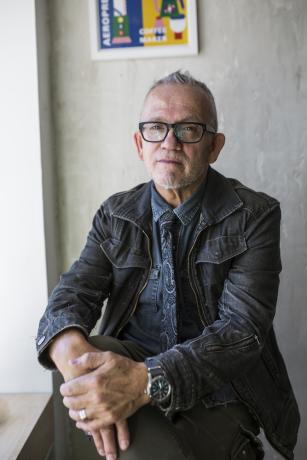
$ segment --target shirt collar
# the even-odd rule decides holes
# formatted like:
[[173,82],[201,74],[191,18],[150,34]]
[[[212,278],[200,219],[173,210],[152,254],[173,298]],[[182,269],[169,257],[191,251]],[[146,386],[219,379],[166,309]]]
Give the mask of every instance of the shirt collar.
[[205,191],[206,183],[206,179],[204,179],[196,191],[192,195],[190,198],[175,208],[173,209],[162,197],[157,191],[155,187],[153,181],[151,187],[151,204],[154,221],[157,222],[162,215],[166,212],[170,210],[174,212],[180,221],[184,225],[188,225],[192,221],[196,214],[200,211],[201,205]]

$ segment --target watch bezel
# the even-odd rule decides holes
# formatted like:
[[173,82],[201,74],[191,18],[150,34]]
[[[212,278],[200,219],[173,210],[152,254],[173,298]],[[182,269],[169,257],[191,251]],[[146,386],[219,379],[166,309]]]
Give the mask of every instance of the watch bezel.
[[[160,375],[153,378],[152,379],[150,388],[150,392],[151,398],[159,404],[164,402],[170,397],[171,391],[171,386],[165,375]],[[167,385],[167,391],[166,395],[161,398],[153,395],[152,390],[154,386],[155,383],[159,381],[163,381],[163,383],[166,387]]]
[[[149,396],[153,403],[155,403],[158,405],[166,401],[170,397],[172,389],[171,385],[166,376],[161,366],[155,366],[153,367],[149,367],[147,368],[148,376],[148,382],[145,391],[145,393]],[[167,384],[168,388],[167,393],[163,398],[159,398],[155,397],[152,393],[152,388],[154,383],[158,381],[159,380],[163,380],[163,382]]]

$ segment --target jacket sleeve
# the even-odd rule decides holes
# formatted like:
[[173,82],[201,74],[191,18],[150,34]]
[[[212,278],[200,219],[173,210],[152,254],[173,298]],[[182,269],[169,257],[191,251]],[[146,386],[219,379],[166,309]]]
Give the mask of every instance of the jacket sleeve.
[[279,242],[280,238],[280,210],[278,202],[271,200],[270,205],[255,214],[251,214],[245,229],[245,238],[247,249],[241,254],[233,258],[217,307],[218,311],[217,319],[211,324],[204,328],[202,335],[178,345],[167,351],[154,358],[165,371],[173,388],[172,400],[169,412],[188,409],[194,406],[196,402],[213,392],[251,368],[260,355],[267,335],[271,328],[276,306],[281,267]]
[[44,314],[40,321],[36,342],[38,354],[38,358],[41,364],[48,368],[53,369],[54,365],[48,355],[47,349],[51,342],[58,333],[68,328],[74,327],[80,329],[87,337],[93,328],[100,316],[104,300],[107,298],[112,280],[112,268],[108,260],[99,246],[106,237],[107,227],[107,220],[102,207],[101,207],[94,218],[92,227],[88,235],[86,244],[78,260],[74,262],[70,269],[60,277],[60,281],[54,289],[50,296],[48,304]]

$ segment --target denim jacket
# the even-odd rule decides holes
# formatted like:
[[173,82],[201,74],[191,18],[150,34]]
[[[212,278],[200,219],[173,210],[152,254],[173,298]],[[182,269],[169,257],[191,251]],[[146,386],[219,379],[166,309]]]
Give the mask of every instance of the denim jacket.
[[[202,335],[178,345],[156,357],[169,378],[173,391],[170,413],[191,408],[201,400],[208,406],[212,394],[230,382],[239,400],[245,403],[263,428],[269,441],[286,459],[292,459],[299,423],[299,412],[282,356],[278,348],[272,324],[275,312],[281,267],[279,246],[280,214],[279,202],[265,194],[253,191],[235,180],[226,178],[209,167],[206,193],[203,200],[200,220],[188,256],[188,278],[194,293],[198,314],[203,326]],[[47,308],[40,322],[37,343],[40,362],[47,367],[53,368],[46,351],[53,337],[65,328],[76,327],[88,335],[100,317],[103,303],[107,298],[107,305],[103,316],[100,333],[117,337],[137,307],[139,295],[146,286],[151,268],[151,226],[150,183],[140,185],[129,191],[116,194],[106,200],[95,215],[92,228],[80,257],[62,277],[51,295]]]

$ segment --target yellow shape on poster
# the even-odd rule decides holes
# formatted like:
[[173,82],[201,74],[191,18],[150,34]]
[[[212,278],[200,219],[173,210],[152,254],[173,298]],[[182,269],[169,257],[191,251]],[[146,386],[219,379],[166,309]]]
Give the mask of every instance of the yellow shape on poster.
[[[142,0],[143,22],[143,28],[140,35],[140,39],[144,44],[144,46],[178,45],[188,44],[188,32],[187,11],[186,6],[182,7],[182,1],[152,0]],[[162,11],[170,11],[170,15],[164,15]],[[176,11],[177,14],[172,15],[171,11]],[[185,0],[185,4],[189,0]]]

